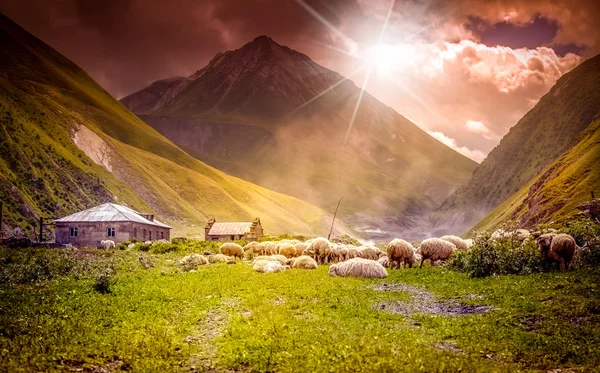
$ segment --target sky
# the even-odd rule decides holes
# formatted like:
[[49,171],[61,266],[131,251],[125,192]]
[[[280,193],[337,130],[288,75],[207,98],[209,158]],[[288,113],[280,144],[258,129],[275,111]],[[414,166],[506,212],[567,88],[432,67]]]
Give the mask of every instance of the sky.
[[119,98],[143,88],[154,81],[174,76],[187,76],[204,67],[217,53],[238,48],[260,35],[268,35],[277,42],[306,54],[320,64],[352,79],[356,84],[418,125],[440,141],[478,162],[482,161],[508,131],[552,86],[560,77],[588,58],[600,53],[600,1],[592,0],[304,0],[178,0],[164,1],[140,0],[0,0],[0,11],[82,67],[115,97]]

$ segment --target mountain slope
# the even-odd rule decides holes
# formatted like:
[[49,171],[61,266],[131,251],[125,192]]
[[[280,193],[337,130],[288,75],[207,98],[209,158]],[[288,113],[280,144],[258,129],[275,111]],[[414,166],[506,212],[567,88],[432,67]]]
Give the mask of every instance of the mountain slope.
[[267,233],[325,234],[331,217],[317,207],[288,196],[276,193],[228,175],[205,164],[190,156],[123,107],[77,66],[4,16],[0,14],[0,170],[0,198],[5,204],[4,230],[18,225],[30,232],[37,216],[60,216],[82,209],[86,206],[111,201],[127,204],[138,210],[152,211],[176,228],[174,235],[187,234],[202,235],[204,223],[213,216],[219,219],[251,219],[259,215]]
[[476,163],[438,142],[415,125],[365,92],[358,111],[353,115],[361,90],[342,76],[317,64],[305,55],[278,44],[266,36],[262,36],[236,50],[218,54],[208,65],[189,77],[163,80],[122,99],[122,103],[193,156],[227,172],[272,189],[296,196],[332,211],[340,197],[345,197],[340,210],[345,220],[368,235],[380,232],[384,236],[402,235],[417,238],[425,232],[413,230],[423,216],[434,209],[460,185],[468,180]]
[[600,117],[596,117],[592,124],[577,137],[577,144],[571,148],[531,181],[517,192],[511,196],[474,227],[472,231],[490,231],[496,229],[504,222],[510,221],[521,227],[532,227],[538,224],[564,220],[577,211],[576,207],[583,202],[591,199],[591,192],[600,193]]
[[509,197],[523,188],[566,152],[577,144],[582,133],[587,130],[600,112],[600,92],[597,88],[600,84],[600,55],[586,61],[572,71],[561,77],[553,87],[509,132],[500,143],[475,170],[469,183],[459,189],[444,202],[436,214],[438,222],[444,222],[464,231],[471,227]]

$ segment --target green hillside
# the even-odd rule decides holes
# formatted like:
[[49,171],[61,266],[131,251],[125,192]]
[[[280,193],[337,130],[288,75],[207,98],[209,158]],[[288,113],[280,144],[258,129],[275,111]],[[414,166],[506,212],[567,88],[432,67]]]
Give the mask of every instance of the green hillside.
[[0,199],[5,205],[4,231],[18,225],[30,232],[38,216],[61,216],[105,201],[116,201],[140,210],[153,212],[175,228],[174,234],[202,235],[204,221],[213,216],[219,219],[249,219],[259,216],[267,233],[285,233],[324,234],[329,216],[318,208],[295,198],[280,194],[230,176],[205,164],[190,156],[127,110],[77,66],[4,16],[0,14],[0,180]]
[[[470,182],[460,188],[442,204],[436,214],[437,222],[452,221],[456,230],[465,231],[473,226],[500,204],[504,206],[517,195],[524,193],[522,188],[533,182],[542,172],[550,167],[567,151],[579,142],[584,132],[593,127],[592,123],[600,113],[600,55],[586,61],[572,71],[561,77],[555,85],[509,132],[500,143],[476,169]],[[560,209],[563,213],[571,203],[565,203],[565,207]],[[587,191],[581,191],[581,196],[591,194]],[[563,162],[561,167],[572,166]],[[551,198],[546,193],[544,198]],[[592,152],[593,147],[586,151]],[[531,216],[538,216],[537,212]]]
[[504,222],[511,221],[522,227],[530,227],[539,223],[558,222],[567,218],[577,211],[576,206],[592,197],[590,192],[594,191],[597,197],[600,193],[600,118],[597,117],[592,123],[577,139],[578,143],[566,152],[525,186],[511,196],[474,227],[472,231],[490,231],[495,229]]

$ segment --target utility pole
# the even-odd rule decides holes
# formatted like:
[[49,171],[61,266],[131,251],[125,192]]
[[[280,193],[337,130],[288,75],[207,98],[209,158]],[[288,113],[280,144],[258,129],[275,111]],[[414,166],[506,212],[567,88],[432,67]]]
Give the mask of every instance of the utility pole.
[[330,236],[331,236],[334,225],[334,224],[336,217],[338,209],[343,198],[342,196],[338,202],[338,203],[335,210],[333,218],[332,223],[329,234],[328,235],[327,239],[330,240]]
[[40,216],[39,221],[40,228],[39,233],[38,242],[41,243],[43,242],[43,227],[45,226],[54,225],[54,222],[50,223],[44,223],[45,220],[50,220],[52,221],[56,218],[51,218],[45,217],[47,218],[41,217]]
[[0,201],[0,239],[2,239],[4,234],[3,233],[2,223],[3,213],[3,203],[4,202]]
[[[591,192],[591,198],[594,199],[595,198],[593,189]],[[1,216],[0,218],[0,223],[1,221]],[[1,203],[0,205],[1,207]]]

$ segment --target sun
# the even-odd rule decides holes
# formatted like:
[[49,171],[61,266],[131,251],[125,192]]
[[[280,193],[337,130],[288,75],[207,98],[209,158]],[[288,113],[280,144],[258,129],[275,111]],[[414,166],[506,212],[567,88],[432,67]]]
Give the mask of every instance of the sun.
[[373,69],[379,73],[386,75],[414,64],[414,48],[409,45],[398,44],[394,45],[390,44],[380,43],[369,48],[366,54],[366,58],[369,68]]

